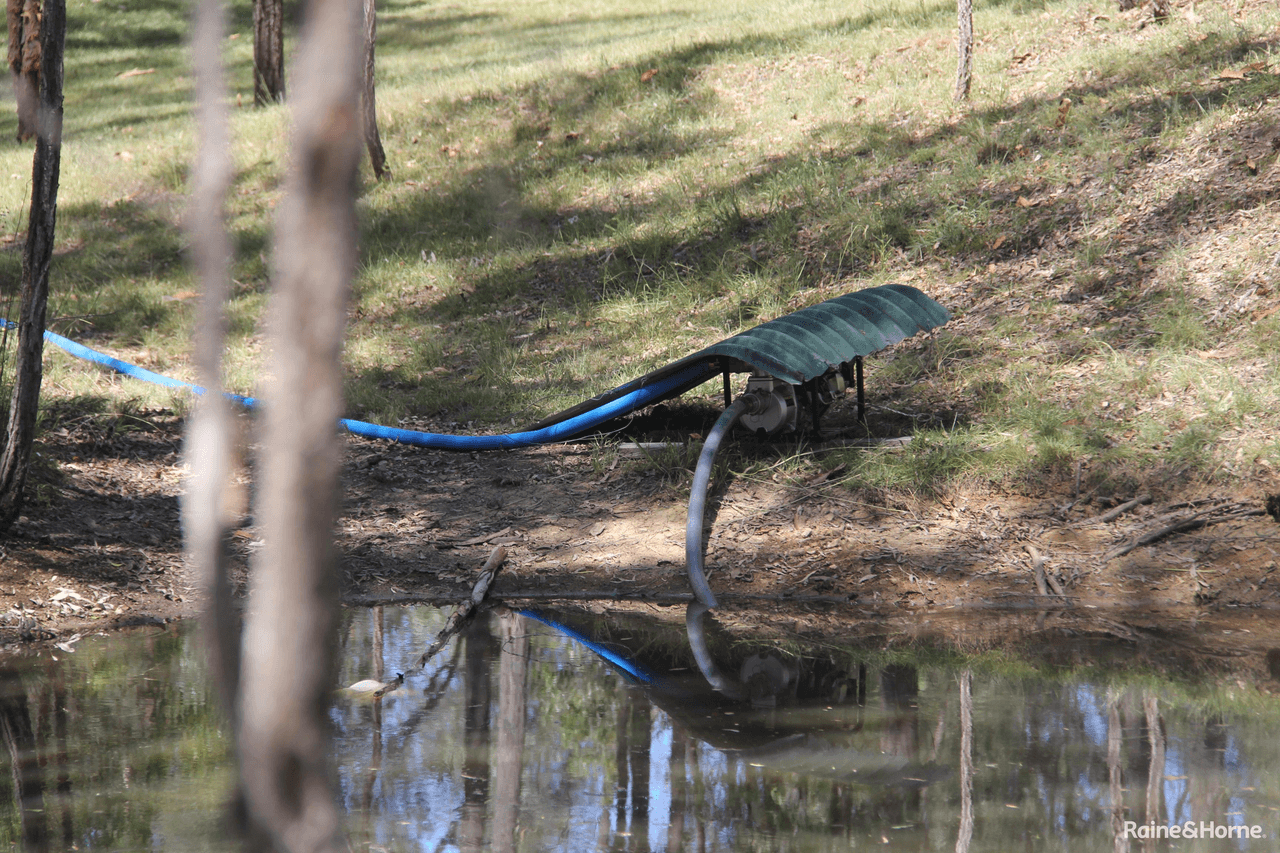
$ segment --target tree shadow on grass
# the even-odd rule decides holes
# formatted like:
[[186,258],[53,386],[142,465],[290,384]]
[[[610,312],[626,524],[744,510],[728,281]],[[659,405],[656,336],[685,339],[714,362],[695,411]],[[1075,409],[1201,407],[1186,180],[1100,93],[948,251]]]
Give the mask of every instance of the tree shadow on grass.
[[[714,190],[722,205],[720,217],[709,217],[700,233],[659,233],[617,240],[618,220],[637,222],[669,214],[670,199],[582,205],[571,210],[522,205],[513,151],[497,151],[463,191],[433,199],[415,199],[408,207],[370,221],[366,228],[375,244],[394,234],[425,238],[382,242],[386,250],[410,254],[459,240],[484,253],[491,239],[506,230],[544,253],[519,265],[466,275],[475,291],[435,303],[431,314],[441,318],[464,316],[493,301],[534,297],[572,306],[585,286],[598,298],[605,282],[624,291],[649,288],[654,280],[678,280],[705,273],[731,255],[748,271],[754,240],[780,216],[808,219],[875,214],[858,222],[866,227],[852,248],[828,240],[780,247],[809,257],[803,286],[856,274],[866,269],[870,257],[889,251],[945,256],[962,265],[1035,256],[1051,234],[1078,241],[1089,209],[1088,188],[1060,187],[1013,170],[1002,184],[1000,166],[1037,154],[1070,157],[1081,139],[1072,129],[1051,126],[1058,99],[1032,98],[976,113],[923,137],[877,125],[817,128],[815,135],[844,134],[850,144],[827,156],[849,172],[853,214],[843,202],[820,198],[811,213],[778,206],[774,212],[742,214],[735,200],[756,197],[761,187],[789,174],[802,181],[808,172],[808,154],[780,157]],[[662,68],[674,88],[695,76],[698,69],[740,45],[722,43],[639,62],[598,77],[583,76],[542,94],[528,90],[510,97],[541,102],[540,130],[551,152],[537,168],[539,177],[574,168],[602,168],[621,158],[632,158],[629,168],[643,170],[643,156],[679,156],[714,146],[722,137],[711,133],[679,135],[664,127],[634,127],[616,140],[585,145],[557,138],[558,127],[590,127],[636,92],[627,81],[647,66]],[[1212,111],[1266,97],[1277,89],[1273,74],[1245,81],[1207,80],[1155,95],[1144,89],[1155,67],[1182,71],[1227,66],[1269,45],[1267,41],[1222,37],[1172,47],[1156,64],[1099,69],[1100,82],[1068,88],[1061,94],[1079,105],[1104,96],[1118,99],[1099,120],[1117,125],[1124,149],[1088,166],[1137,170],[1145,151],[1133,141],[1156,134],[1177,113]],[[1139,229],[1148,242],[1135,248],[1140,253],[1169,251],[1177,243],[1177,230],[1208,210],[1256,205],[1276,198],[1280,190],[1260,180],[1242,188],[1224,179],[1240,166],[1225,157],[1199,197],[1174,196],[1147,216],[1168,226]],[[922,194],[916,187],[933,169],[948,166],[943,157],[971,160],[995,173],[969,196],[970,206],[988,213],[975,224],[969,211],[948,210],[947,200]],[[898,167],[866,179],[862,160],[883,152],[900,153]],[[692,119],[715,103],[696,98],[675,108]],[[1017,199],[1052,194],[1051,201],[1021,207]],[[512,203],[521,210],[513,216],[496,210]],[[1122,278],[1108,283],[1111,291],[1130,283]]]

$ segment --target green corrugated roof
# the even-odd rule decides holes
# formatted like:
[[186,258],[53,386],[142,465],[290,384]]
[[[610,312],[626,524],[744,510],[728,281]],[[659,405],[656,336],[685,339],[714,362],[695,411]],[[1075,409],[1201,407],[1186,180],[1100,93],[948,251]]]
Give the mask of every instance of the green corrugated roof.
[[919,332],[944,324],[951,318],[946,309],[914,287],[903,285],[884,285],[835,298],[765,323],[706,348],[681,361],[685,363],[719,356],[732,358],[792,384],[799,384],[822,375],[830,369],[861,356],[869,355]]
[[951,319],[947,309],[912,286],[894,284],[876,287],[831,299],[762,324],[688,356],[528,427],[535,430],[554,424],[693,367],[688,380],[670,389],[661,399],[671,399],[722,372],[760,371],[797,385],[825,374],[829,369],[886,348],[914,334],[940,326]]

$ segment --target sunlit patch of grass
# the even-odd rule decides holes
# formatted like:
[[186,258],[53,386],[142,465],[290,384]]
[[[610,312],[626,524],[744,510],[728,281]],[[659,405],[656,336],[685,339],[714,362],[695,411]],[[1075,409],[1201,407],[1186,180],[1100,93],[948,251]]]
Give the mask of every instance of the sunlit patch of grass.
[[[370,420],[496,428],[535,420],[751,326],[836,294],[893,281],[911,281],[977,315],[878,356],[871,365],[873,404],[903,412],[920,436],[909,452],[852,452],[849,463],[868,484],[931,493],[968,478],[1056,477],[1078,465],[1122,484],[1153,470],[1214,471],[1225,454],[1269,454],[1260,424],[1280,403],[1280,376],[1272,366],[1280,314],[1241,323],[1216,315],[1218,294],[1247,297],[1269,260],[1262,245],[1205,282],[1193,274],[1190,240],[1133,248],[1126,216],[1151,201],[1176,233],[1216,211],[1200,184],[1173,173],[1147,200],[1125,195],[1140,175],[1278,94],[1273,73],[1223,79],[1219,72],[1272,58],[1280,9],[1255,9],[1239,20],[1217,7],[1138,32],[1125,20],[1061,1],[980,4],[974,100],[952,103],[953,7],[874,0],[855,9],[834,0],[760,4],[646,0],[623,15],[610,3],[484,3],[456,9],[398,1],[380,7],[378,66],[380,121],[395,179],[377,184],[365,173],[359,203],[361,253],[345,352],[350,410]],[[192,147],[185,7],[164,5],[126,10],[86,4],[69,45],[66,143],[51,315],[55,328],[185,378],[194,303],[181,223]],[[262,372],[261,332],[271,269],[270,236],[288,157],[288,108],[251,109],[250,4],[236,0],[229,41],[236,171],[227,211],[236,251],[226,383],[251,394]],[[25,230],[31,147],[0,141],[0,230],[11,237]],[[125,383],[54,362],[51,394],[122,394]],[[0,251],[0,277],[16,282],[20,255]],[[12,115],[0,116],[0,139],[12,139]],[[1222,365],[1193,354],[1221,350]]]

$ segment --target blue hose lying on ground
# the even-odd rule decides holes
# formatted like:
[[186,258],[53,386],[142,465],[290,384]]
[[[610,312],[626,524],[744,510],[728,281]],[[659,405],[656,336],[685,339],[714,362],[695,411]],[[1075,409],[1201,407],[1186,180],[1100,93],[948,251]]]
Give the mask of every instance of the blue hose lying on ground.
[[[392,441],[430,449],[466,452],[520,448],[563,441],[670,396],[674,390],[692,387],[716,375],[719,371],[709,363],[696,363],[681,371],[625,393],[583,413],[539,429],[496,435],[472,436],[432,433],[385,426],[351,419],[342,419],[339,424],[350,433],[364,437]],[[50,331],[45,331],[44,339],[74,356],[109,368],[121,374],[165,387],[186,389],[200,396],[207,392],[203,387],[157,373],[110,356]],[[259,404],[255,398],[229,393],[225,397],[252,408]],[[16,328],[16,323],[0,318],[0,328]],[[626,384],[636,385],[639,380]]]
[[[520,448],[566,440],[602,424],[688,389],[720,373],[713,361],[694,361],[673,373],[670,367],[656,372],[657,378],[649,385],[647,375],[598,397],[599,405],[582,412],[580,406],[546,422],[550,425],[522,432],[481,436],[440,434],[390,427],[344,418],[339,424],[352,434],[432,449],[464,452]],[[710,431],[699,460],[691,492],[686,533],[686,553],[689,578],[697,600],[710,609],[718,603],[704,575],[703,525],[713,463],[721,440],[743,414],[754,409],[756,400],[747,394],[727,409]],[[159,374],[108,355],[50,331],[44,331],[44,339],[76,357],[101,365],[124,375],[166,387],[189,390],[198,396],[207,392],[199,385]],[[255,398],[228,393],[224,396],[252,409],[259,403]],[[16,324],[0,317],[0,329],[16,328]]]

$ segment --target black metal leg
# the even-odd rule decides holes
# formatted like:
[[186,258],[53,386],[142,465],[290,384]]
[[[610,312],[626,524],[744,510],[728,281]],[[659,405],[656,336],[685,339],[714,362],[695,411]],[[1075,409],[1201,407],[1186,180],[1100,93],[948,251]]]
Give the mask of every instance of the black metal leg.
[[855,369],[857,400],[858,419],[861,424],[866,424],[865,396],[864,385],[863,357],[858,355],[855,359]]

